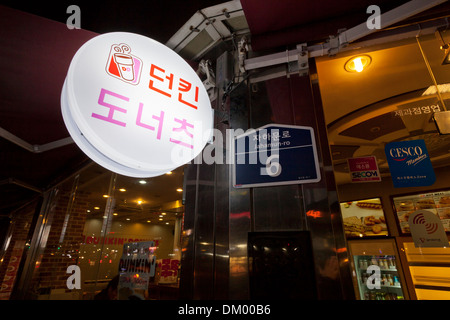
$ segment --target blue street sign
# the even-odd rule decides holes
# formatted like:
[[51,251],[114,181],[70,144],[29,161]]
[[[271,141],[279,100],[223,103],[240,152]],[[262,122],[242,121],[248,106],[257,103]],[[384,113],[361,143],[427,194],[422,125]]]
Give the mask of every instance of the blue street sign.
[[435,183],[436,178],[424,140],[421,139],[417,140],[393,142],[386,144],[385,151],[393,184],[395,188],[406,187],[412,187],[429,186]]
[[311,127],[295,126],[274,124],[270,124],[255,130],[250,130],[243,134],[236,137],[233,142],[233,184],[235,188],[270,186],[279,185],[311,183],[320,181],[321,177],[313,129]]

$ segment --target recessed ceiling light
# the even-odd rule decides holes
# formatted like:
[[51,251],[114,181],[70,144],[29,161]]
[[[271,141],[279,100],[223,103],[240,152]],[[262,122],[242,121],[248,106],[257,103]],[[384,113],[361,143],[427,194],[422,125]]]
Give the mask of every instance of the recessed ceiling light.
[[127,221],[130,221],[130,218],[126,218]]
[[101,207],[96,207],[98,206],[94,207],[95,210],[99,210],[100,208]]
[[370,65],[372,60],[370,56],[368,55],[361,55],[353,57],[346,62],[344,67],[346,71],[354,73],[355,72],[361,72],[365,69]]
[[163,219],[161,218],[159,218],[159,221],[163,221]]
[[117,213],[113,213],[113,216],[117,216],[118,214]]
[[170,175],[174,172],[170,171],[165,174]]
[[148,183],[144,180],[139,180],[139,183],[141,184],[145,184]]
[[180,188],[179,188],[175,190],[178,192],[182,192],[184,190]]
[[106,194],[103,194],[104,199],[105,198],[108,198],[110,196]]
[[164,212],[162,212],[161,215],[166,215],[166,213]]
[[124,188],[120,188],[119,190],[120,192],[124,192],[127,190]]
[[170,224],[168,223],[170,222],[166,222],[166,225]]

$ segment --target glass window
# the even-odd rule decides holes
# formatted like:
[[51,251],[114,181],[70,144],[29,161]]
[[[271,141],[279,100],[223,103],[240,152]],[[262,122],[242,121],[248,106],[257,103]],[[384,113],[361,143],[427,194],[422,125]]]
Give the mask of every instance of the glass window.
[[[154,266],[152,277],[144,277],[146,288],[138,298],[145,299],[175,298],[177,294],[180,256],[180,237],[184,207],[182,203],[183,168],[179,168],[162,176],[145,179],[139,179],[117,175],[93,163],[74,177],[59,185],[52,191],[53,196],[48,205],[39,236],[39,248],[34,255],[31,280],[26,284],[28,298],[41,299],[104,299],[117,298],[117,293],[124,284],[120,281],[119,266],[123,257],[123,247],[134,243],[153,243],[151,252]],[[112,295],[108,285],[116,287]]]

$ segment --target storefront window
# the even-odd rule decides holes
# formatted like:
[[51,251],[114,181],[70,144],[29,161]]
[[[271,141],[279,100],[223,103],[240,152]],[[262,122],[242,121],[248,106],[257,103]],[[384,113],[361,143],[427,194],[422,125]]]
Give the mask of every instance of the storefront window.
[[[450,80],[446,65],[442,64],[443,54],[439,41],[434,34],[409,39],[342,53],[333,58],[323,57],[317,59],[318,76],[333,161],[333,167],[344,226],[351,243],[356,246],[364,242],[364,252],[373,251],[385,241],[400,242],[410,234],[408,216],[417,210],[424,209],[438,215],[445,228],[448,222],[444,205],[437,204],[441,197],[445,199],[445,192],[449,187],[449,169],[448,165],[450,141],[448,135],[442,135],[433,115],[448,111],[449,94],[445,87]],[[403,293],[397,297],[425,299],[448,298],[447,278],[442,275],[448,271],[440,266],[448,255],[447,248],[434,249],[417,247],[409,240],[399,246],[395,256],[398,270],[406,276],[399,278]],[[355,291],[359,299],[373,299],[362,294],[366,288],[364,258],[362,268],[358,264],[363,252],[354,255],[353,275],[360,280],[355,281]],[[351,60],[361,56],[370,57],[370,64],[359,72],[351,72],[345,68]],[[410,147],[415,143],[420,152],[400,158],[392,150],[398,147]],[[392,298],[392,296],[380,296],[386,289],[395,290],[381,278],[381,287],[373,292],[381,298]],[[364,202],[360,199],[372,199],[370,206]],[[407,257],[401,259],[404,251]],[[378,199],[375,207],[373,199]],[[437,194],[436,189],[444,192]]]
[[413,242],[403,242],[404,250],[408,263],[414,288],[414,290],[418,300],[450,300],[450,274],[448,264],[450,257],[450,248],[446,247],[438,247],[432,248],[428,247],[416,247]]
[[26,284],[26,299],[74,299],[78,300],[105,299],[105,295],[99,293],[106,288],[109,283],[121,283],[112,281],[120,277],[119,266],[121,262],[124,247],[132,243],[153,242],[152,252],[154,256],[154,274],[147,279],[145,294],[138,297],[142,299],[169,299],[177,297],[180,254],[180,235],[182,219],[184,211],[182,201],[183,167],[159,177],[140,179],[121,176],[93,164],[51,191],[53,195],[45,211],[39,239],[39,249],[35,253],[30,267],[24,276],[31,279]]

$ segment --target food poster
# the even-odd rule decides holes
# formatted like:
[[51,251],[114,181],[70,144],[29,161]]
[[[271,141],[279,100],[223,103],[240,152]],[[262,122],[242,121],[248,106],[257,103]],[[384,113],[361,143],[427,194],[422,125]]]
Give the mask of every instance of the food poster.
[[425,209],[437,215],[440,219],[446,232],[450,230],[450,191],[442,191],[440,192],[435,192],[404,196],[398,197],[394,197],[393,200],[399,225],[402,233],[410,233],[410,227],[408,221],[410,215],[417,210]]
[[344,230],[347,238],[374,236],[388,236],[388,231],[384,213],[381,202],[382,201],[378,198],[364,200],[344,202],[341,203],[341,210],[344,226]]
[[118,292],[119,300],[144,300],[148,294],[148,289],[150,278],[155,276],[156,257],[155,254],[156,247],[154,241],[146,241],[144,242],[128,243],[124,244],[122,256],[119,265],[119,279]]

